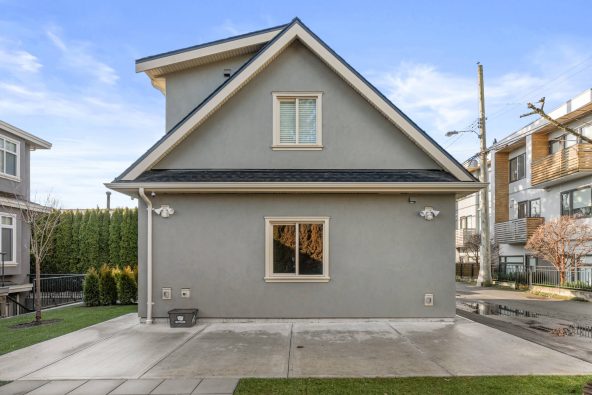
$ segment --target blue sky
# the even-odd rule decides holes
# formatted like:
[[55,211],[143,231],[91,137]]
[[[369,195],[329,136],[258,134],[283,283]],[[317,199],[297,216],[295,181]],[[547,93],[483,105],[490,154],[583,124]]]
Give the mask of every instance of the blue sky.
[[[526,102],[546,96],[548,109],[591,87],[592,39],[589,17],[592,6],[589,1],[572,1],[562,9],[557,1],[505,1],[487,2],[465,1],[307,1],[289,2],[267,1],[170,1],[165,3],[149,1],[50,1],[0,0],[0,119],[52,141],[53,150],[32,152],[32,191],[40,197],[50,192],[60,199],[64,208],[104,206],[104,182],[112,180],[164,133],[164,97],[151,86],[146,76],[134,73],[134,60],[141,57],[285,23],[297,15],[318,35],[456,157],[463,160],[477,150],[475,135],[447,138],[443,135],[449,129],[465,129],[478,117],[476,62],[484,63],[489,141],[504,136],[534,119],[520,119],[519,115],[526,112]],[[114,205],[136,205],[125,196],[114,194]]]

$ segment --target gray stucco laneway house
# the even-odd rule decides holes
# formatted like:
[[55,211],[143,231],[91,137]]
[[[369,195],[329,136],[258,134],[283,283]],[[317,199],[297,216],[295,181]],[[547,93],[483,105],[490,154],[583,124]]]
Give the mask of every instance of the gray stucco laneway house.
[[199,307],[200,317],[221,318],[453,318],[455,313],[454,254],[455,196],[475,192],[483,185],[313,33],[297,18],[289,24],[137,60],[136,71],[146,73],[154,86],[166,95],[166,134],[107,187],[139,199],[139,315],[149,321],[166,316],[171,308]]

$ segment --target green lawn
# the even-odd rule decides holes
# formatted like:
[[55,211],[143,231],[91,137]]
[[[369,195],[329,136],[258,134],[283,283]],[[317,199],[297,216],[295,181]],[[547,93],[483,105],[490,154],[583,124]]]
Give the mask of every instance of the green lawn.
[[133,305],[128,305],[124,306],[112,306],[90,307],[80,306],[66,307],[42,312],[42,319],[60,319],[61,321],[50,324],[18,329],[10,327],[16,324],[34,321],[34,313],[0,320],[0,355],[78,330],[85,327],[117,317],[121,315],[137,311],[137,306]]
[[290,395],[294,394],[303,395],[321,394],[326,395],[343,395],[352,394],[401,395],[408,394],[437,395],[460,394],[464,395],[477,394],[482,395],[493,394],[540,395],[581,394],[585,383],[592,380],[592,376],[482,376],[478,377],[462,377],[440,378],[431,377],[399,378],[341,379],[241,379],[234,395]]

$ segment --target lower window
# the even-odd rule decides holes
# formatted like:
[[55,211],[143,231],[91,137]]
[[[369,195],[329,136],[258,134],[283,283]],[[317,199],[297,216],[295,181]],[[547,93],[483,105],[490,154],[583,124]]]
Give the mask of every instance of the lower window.
[[0,253],[4,254],[4,263],[14,263],[14,253],[16,241],[14,237],[14,234],[16,218],[14,215],[5,213],[0,213]]
[[269,282],[325,282],[329,281],[328,264],[328,225],[329,219],[325,217],[266,217],[265,221],[266,231],[266,267],[265,280]]

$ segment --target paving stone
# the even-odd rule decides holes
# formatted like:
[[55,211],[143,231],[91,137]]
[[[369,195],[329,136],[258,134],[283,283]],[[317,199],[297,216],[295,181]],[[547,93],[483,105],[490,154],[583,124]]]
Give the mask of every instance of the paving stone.
[[0,387],[0,395],[23,395],[49,382],[45,380],[20,380],[18,381],[14,381],[10,383]]
[[191,394],[201,381],[201,379],[168,379],[163,382],[151,392],[151,394],[166,395],[187,395]]
[[232,394],[234,391],[238,383],[238,379],[222,378],[207,378],[202,380],[193,393],[194,394]]
[[52,381],[28,393],[27,395],[64,395],[68,393],[78,387],[84,384],[87,380],[55,380],[57,381]]
[[124,382],[126,380],[120,379],[116,380],[90,380],[81,386],[77,388],[73,391],[68,393],[68,395],[106,395],[108,394]]
[[135,379],[131,380],[127,380],[108,395],[144,395],[149,394],[164,380],[160,379]]

